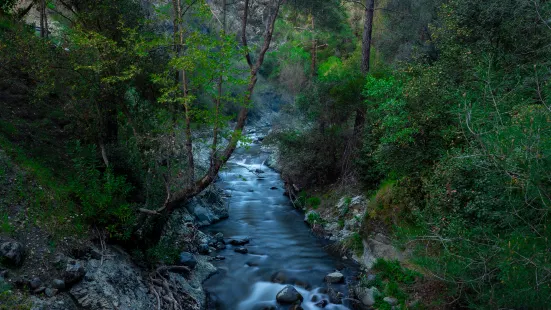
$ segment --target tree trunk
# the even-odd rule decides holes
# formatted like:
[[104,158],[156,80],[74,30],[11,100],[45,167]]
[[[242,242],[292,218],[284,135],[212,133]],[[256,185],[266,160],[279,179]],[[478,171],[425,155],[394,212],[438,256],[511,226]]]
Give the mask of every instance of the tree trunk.
[[311,62],[311,76],[313,77],[317,76],[317,42],[315,30],[315,18],[313,15],[311,16],[312,20],[311,24],[312,28],[312,43]]
[[[256,62],[253,64],[249,52],[245,56],[250,68],[250,76],[247,91],[244,97],[244,103],[242,108],[239,113],[237,122],[234,128],[232,138],[221,154],[212,160],[208,172],[191,186],[189,186],[171,195],[163,207],[157,210],[147,210],[141,209],[142,216],[136,229],[146,229],[142,234],[142,245],[149,246],[155,244],[159,241],[166,223],[173,212],[188,200],[201,192],[209,186],[215,179],[219,171],[222,167],[229,159],[235,150],[246,123],[248,112],[248,108],[257,80],[257,73],[264,61],[265,55],[270,46],[276,21],[282,0],[278,0],[271,20],[264,35],[264,42]],[[246,51],[248,49],[246,35],[246,30],[249,6],[249,0],[245,0],[245,8],[242,23],[242,40]]]
[[[370,58],[372,37],[373,23],[375,0],[365,0],[365,20],[363,33],[362,40],[362,55],[361,72],[364,77],[369,73],[370,67]],[[366,116],[366,107],[360,104],[360,105],[356,110],[356,114],[354,126],[354,139],[358,145],[361,140],[361,136],[363,132],[365,126]]]
[[[223,74],[222,71],[218,79],[217,86],[217,90],[218,92],[216,101],[214,121],[213,138],[211,149],[211,161],[210,165],[214,165],[215,161],[217,157],[218,137],[219,125],[219,117],[222,97],[223,91]],[[225,40],[224,36],[226,35],[226,22],[227,16],[226,9],[227,3],[226,5],[226,0],[222,0],[222,26],[221,45],[224,39]],[[220,58],[223,59],[226,55],[220,55]]]

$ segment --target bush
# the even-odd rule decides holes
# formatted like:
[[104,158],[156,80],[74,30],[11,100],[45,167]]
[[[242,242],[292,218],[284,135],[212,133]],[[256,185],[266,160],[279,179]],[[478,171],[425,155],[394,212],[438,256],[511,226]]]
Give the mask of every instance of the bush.
[[81,207],[82,214],[88,223],[105,227],[112,237],[123,240],[130,238],[131,230],[135,222],[135,212],[134,208],[127,200],[132,189],[131,185],[127,183],[125,177],[117,175],[109,168],[102,172],[99,169],[100,166],[99,161],[95,156],[95,146],[82,147],[78,142],[72,155],[77,177],[71,182],[71,189],[78,198],[78,202]]

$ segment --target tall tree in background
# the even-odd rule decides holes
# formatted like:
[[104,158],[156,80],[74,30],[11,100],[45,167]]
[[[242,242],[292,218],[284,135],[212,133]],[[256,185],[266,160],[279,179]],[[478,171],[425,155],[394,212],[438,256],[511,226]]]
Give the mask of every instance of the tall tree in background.
[[[361,72],[364,77],[369,73],[370,67],[370,58],[372,39],[373,25],[373,21],[375,6],[375,0],[365,0],[365,16],[364,27],[362,37],[362,53]],[[366,116],[366,107],[360,105],[356,110],[356,114],[354,128],[354,137],[353,139],[355,143],[360,143],[363,130],[365,126]]]

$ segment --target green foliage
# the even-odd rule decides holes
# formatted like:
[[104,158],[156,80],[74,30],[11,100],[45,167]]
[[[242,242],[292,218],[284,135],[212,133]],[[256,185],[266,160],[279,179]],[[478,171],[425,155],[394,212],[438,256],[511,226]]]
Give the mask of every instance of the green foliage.
[[149,262],[166,265],[174,265],[178,261],[181,250],[177,247],[174,246],[174,243],[166,239],[164,239],[154,246],[149,248],[146,253],[146,257]]
[[321,200],[319,197],[313,196],[306,200],[306,206],[313,209],[317,209],[320,205],[321,204]]
[[360,256],[363,254],[364,248],[362,238],[360,234],[355,232],[346,239],[343,242],[344,247],[350,250],[357,255]]
[[134,207],[127,200],[128,196],[132,189],[123,176],[118,176],[109,168],[102,173],[99,169],[99,162],[95,156],[95,146],[84,147],[77,143],[73,156],[73,160],[76,172],[76,177],[71,183],[71,188],[77,197],[82,208],[82,215],[87,222],[105,227],[111,237],[118,239],[128,239],[131,233],[131,229],[135,222],[136,218]]
[[307,222],[311,225],[319,224],[323,224],[324,222],[325,221],[321,218],[320,214],[314,211],[310,211],[307,217]]

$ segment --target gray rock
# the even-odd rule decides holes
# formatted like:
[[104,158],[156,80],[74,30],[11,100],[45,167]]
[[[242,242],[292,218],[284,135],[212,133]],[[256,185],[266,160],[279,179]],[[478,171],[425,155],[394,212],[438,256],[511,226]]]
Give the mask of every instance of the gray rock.
[[218,242],[217,244],[216,242],[216,246],[215,244],[216,249],[221,250],[226,249],[226,245],[224,243]]
[[287,278],[286,274],[280,271],[272,275],[271,281],[274,283],[278,283],[282,284],[286,282],[287,280]]
[[225,260],[225,257],[220,255],[218,255],[214,257],[214,260],[219,260],[217,261]]
[[72,285],[78,282],[85,276],[86,272],[84,268],[80,262],[75,261],[71,261],[67,263],[66,268],[62,274],[63,278],[64,281],[66,285]]
[[58,292],[58,289],[52,288],[46,288],[45,290],[45,294],[47,297],[51,297],[55,296]]
[[192,253],[186,252],[182,252],[181,254],[180,252],[179,265],[190,267],[188,268],[192,269],[195,268],[196,264],[197,266],[197,261]]
[[282,289],[276,296],[276,300],[278,303],[285,304],[292,304],[303,301],[303,297],[293,286],[289,285],[288,285]]
[[200,244],[198,247],[198,251],[200,254],[207,255],[210,253],[210,249],[208,245],[209,244]]
[[22,264],[24,256],[24,248],[22,244],[16,241],[5,241],[0,244],[0,259],[11,265],[15,266],[19,266]]
[[224,236],[223,234],[219,232],[220,233],[215,234],[214,238],[217,242],[222,243],[224,243]]
[[342,300],[344,296],[341,292],[337,291],[332,288],[330,288],[327,290],[327,294],[329,297],[329,301],[334,304],[338,304],[342,303]]
[[314,305],[319,308],[324,308],[330,303],[326,300],[322,300],[318,302]]
[[34,277],[29,283],[31,289],[33,289],[33,290],[38,288],[41,287],[42,283],[42,282],[39,277]]
[[247,254],[248,253],[248,249],[244,247],[237,247],[239,248],[235,248],[234,251],[238,253],[245,254]]
[[356,287],[354,290],[357,297],[362,303],[363,305],[368,306],[373,306],[375,303],[375,298],[379,295],[379,291],[375,287],[367,288],[360,287]]
[[65,281],[64,281],[60,279],[54,279],[52,282],[52,287],[60,290],[65,289],[66,285],[65,286]]
[[229,243],[232,245],[237,246],[242,246],[249,243],[250,241],[251,240],[247,237],[237,237],[239,238],[234,238],[230,239]]
[[325,277],[325,281],[332,284],[341,283],[344,281],[344,276],[342,273],[338,272],[334,272],[329,274]]
[[392,297],[386,297],[382,300],[388,303],[389,305],[394,306],[398,304],[398,300],[396,298]]
[[122,310],[145,309],[155,309],[155,297],[149,294],[149,289],[144,280],[141,271],[133,264],[128,256],[120,251],[111,251],[112,256],[102,262],[92,259],[85,266],[86,280],[75,284],[69,291],[69,293],[79,308],[94,310],[118,309]]

